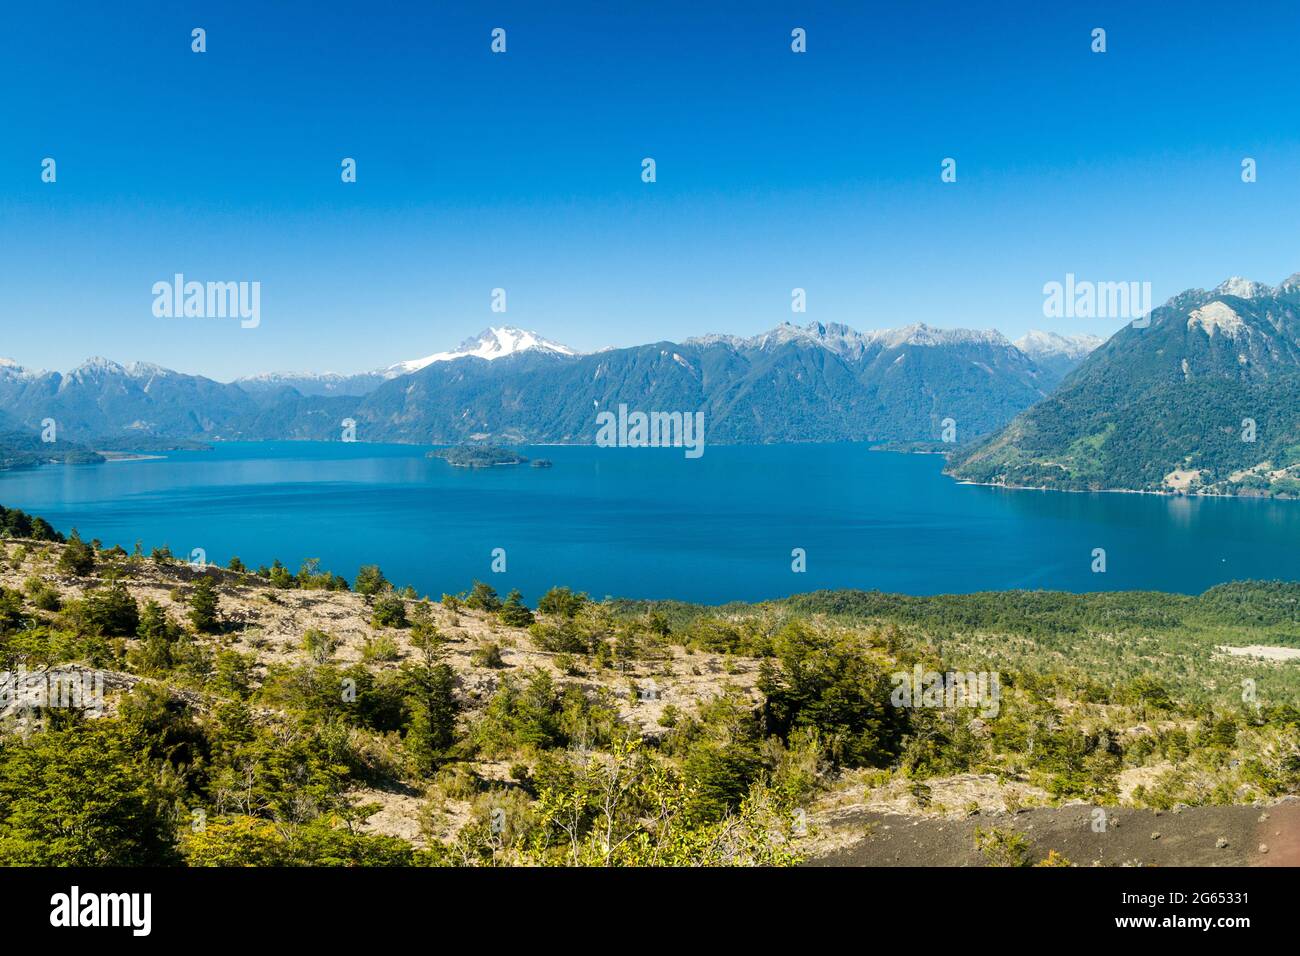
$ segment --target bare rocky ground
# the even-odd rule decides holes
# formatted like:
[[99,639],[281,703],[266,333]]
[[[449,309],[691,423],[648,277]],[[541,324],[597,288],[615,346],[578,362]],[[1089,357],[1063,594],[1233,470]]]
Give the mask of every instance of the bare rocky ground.
[[[486,705],[504,678],[538,668],[592,693],[602,689],[612,694],[622,719],[649,737],[667,733],[659,721],[669,706],[684,714],[696,714],[701,704],[732,688],[757,700],[758,661],[668,647],[664,659],[601,670],[584,661],[580,674],[562,672],[556,663],[558,655],[535,648],[526,630],[502,625],[493,615],[465,609],[454,612],[434,602],[433,618],[447,641],[447,661],[457,673],[462,704],[471,713]],[[261,677],[270,663],[308,664],[302,636],[309,628],[325,631],[339,643],[330,661],[344,665],[361,661],[366,643],[382,635],[392,639],[399,651],[395,660],[369,662],[375,671],[400,667],[412,654],[408,629],[371,627],[370,601],[363,595],[341,591],[275,589],[259,578],[213,569],[206,573],[220,575],[219,604],[225,632],[202,640],[209,645],[255,655]],[[52,583],[65,598],[78,598],[104,583],[105,562],[90,579],[67,578],[55,572],[58,545],[3,541],[6,555],[0,562],[0,586],[21,591],[32,575]],[[183,563],[158,565],[151,561],[117,561],[125,585],[141,606],[148,599],[160,604],[174,621],[185,622],[191,584],[201,572]],[[420,843],[419,811],[427,799],[423,788],[395,781],[391,787],[356,792],[361,802],[381,805],[367,821],[367,829]],[[109,693],[107,714],[115,712],[114,692],[128,689],[143,678],[124,673],[104,672]],[[470,660],[475,651],[489,643],[499,645],[503,667],[484,667]],[[509,764],[475,763],[472,770],[485,780],[509,780]],[[468,813],[469,804],[449,799],[445,827],[451,830]],[[185,697],[201,708],[203,695],[184,692]],[[407,601],[408,616],[417,602]]]
[[1104,830],[1098,831],[1094,807],[1078,804],[956,819],[934,816],[908,815],[854,807],[828,812],[809,823],[820,831],[809,841],[808,864],[825,866],[984,866],[989,862],[975,847],[976,829],[1007,828],[1029,839],[1029,860],[1039,862],[1052,851],[1077,866],[1300,866],[1300,801],[1294,798],[1269,806],[1201,806],[1166,812],[1106,807]]
[[[665,659],[602,672],[585,665],[582,674],[564,674],[555,664],[558,655],[534,648],[526,630],[502,625],[491,614],[463,609],[454,613],[436,603],[432,607],[435,622],[447,641],[448,661],[459,677],[461,691],[470,707],[491,697],[503,676],[538,667],[587,690],[606,689],[616,694],[622,719],[640,726],[647,736],[665,732],[658,722],[669,705],[689,714],[730,686],[756,697],[757,660],[669,648]],[[399,649],[396,660],[370,662],[373,669],[397,668],[410,656],[409,629],[371,627],[370,601],[362,595],[349,592],[277,590],[250,576],[221,572],[220,611],[227,632],[208,640],[210,644],[255,655],[264,672],[267,663],[309,663],[302,642],[305,631],[316,628],[333,636],[339,643],[331,661],[344,665],[361,661],[367,642],[382,635],[391,638]],[[198,573],[184,564],[159,567],[147,561],[133,566],[124,583],[138,602],[157,601],[174,620],[184,622],[190,585]],[[18,590],[33,573],[57,586],[63,596],[77,598],[103,581],[62,578],[52,570],[57,546],[47,546],[47,555],[29,554],[19,569],[11,561],[0,562],[0,585]],[[489,642],[499,645],[504,667],[479,667],[470,660],[475,651]],[[417,602],[407,601],[408,614]]]

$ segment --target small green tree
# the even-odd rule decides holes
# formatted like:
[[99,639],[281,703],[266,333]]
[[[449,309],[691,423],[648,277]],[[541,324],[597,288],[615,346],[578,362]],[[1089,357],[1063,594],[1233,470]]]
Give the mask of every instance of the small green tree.
[[534,614],[523,602],[522,595],[518,589],[514,589],[509,594],[500,611],[499,616],[502,623],[514,627],[527,627],[534,622]]
[[34,606],[41,610],[50,611],[58,611],[63,604],[58,590],[42,579],[36,576],[31,576],[25,583],[25,588]]
[[315,663],[322,664],[330,660],[339,645],[337,639],[331,635],[318,629],[309,629],[304,633],[303,642],[304,649]]
[[28,619],[23,610],[21,595],[17,592],[0,587],[0,635],[13,633],[26,626]]
[[217,631],[219,627],[218,615],[219,607],[215,586],[212,578],[205,576],[199,579],[190,597],[188,617],[195,630],[201,633],[211,633]]
[[120,581],[114,581],[108,587],[91,592],[87,595],[81,608],[80,618],[82,630],[86,633],[111,637],[118,636],[130,636],[136,634],[139,624],[138,604]]
[[389,584],[378,565],[364,565],[359,570],[354,585],[355,592],[368,596],[373,596],[388,588]]
[[418,654],[418,660],[404,669],[410,692],[408,700],[413,717],[406,733],[405,744],[418,771],[426,775],[435,772],[446,759],[455,742],[455,728],[460,709],[455,697],[455,674],[443,660],[445,653],[444,640],[434,627],[418,622],[413,631],[412,644]]
[[169,620],[164,610],[157,602],[151,600],[146,603],[140,615],[137,635],[142,642],[136,661],[137,666],[148,672],[161,672],[170,669],[174,663],[172,651],[173,644],[181,637],[180,628]]
[[471,592],[464,602],[466,607],[489,612],[494,612],[500,610],[502,603],[496,591],[489,585],[480,581],[475,581]]
[[56,565],[60,573],[81,577],[87,576],[95,569],[95,554],[94,549],[84,542],[74,527]]
[[589,600],[586,594],[580,593],[575,593],[567,587],[553,587],[544,594],[538,603],[537,610],[543,614],[573,618]]
[[405,603],[401,598],[394,594],[389,593],[380,596],[376,599],[372,611],[372,627],[378,628],[383,627],[406,627],[408,623],[406,614]]
[[269,580],[273,587],[280,589],[292,589],[297,583],[295,578],[279,560],[275,558],[269,572]]

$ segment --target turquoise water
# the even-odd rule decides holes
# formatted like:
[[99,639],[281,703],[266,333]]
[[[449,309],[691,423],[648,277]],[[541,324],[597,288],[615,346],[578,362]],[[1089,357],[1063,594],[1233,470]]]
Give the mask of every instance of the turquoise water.
[[[942,476],[940,457],[869,452],[864,445],[709,446],[701,459],[687,460],[680,449],[533,448],[524,454],[552,459],[554,468],[459,469],[425,456],[426,447],[330,443],[234,443],[154,460],[0,473],[0,504],[22,508],[111,545],[169,545],[178,556],[199,547],[223,565],[234,554],[255,567],[278,557],[293,569],[310,556],[351,580],[362,563],[379,563],[390,579],[434,596],[467,588],[476,577],[504,591],[518,586],[531,601],[552,584],[565,584],[597,596],[666,597],[710,603],[768,598],[821,588],[870,588],[919,594],[1013,588],[1084,590],[1142,588],[1196,593],[1223,580],[1300,577],[1300,502],[1168,498],[1144,495],[1047,493],[962,486]],[[1106,549],[1107,573],[1092,573],[1093,548]],[[506,573],[491,572],[493,548],[506,549]],[[793,548],[806,549],[807,571],[791,572]]]

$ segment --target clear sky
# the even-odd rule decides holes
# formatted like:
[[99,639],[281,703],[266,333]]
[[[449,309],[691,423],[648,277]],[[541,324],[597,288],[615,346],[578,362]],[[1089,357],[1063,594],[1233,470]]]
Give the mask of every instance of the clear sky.
[[[7,4],[0,42],[0,352],[26,365],[66,370],[91,355],[148,361],[220,378],[280,369],[360,371],[449,347],[492,323],[522,326],[583,350],[721,331],[753,335],[786,319],[839,321],[864,330],[923,322],[943,327],[997,328],[1013,338],[1031,327],[1110,334],[1117,321],[1044,319],[1042,285],[1070,273],[1100,281],[1151,281],[1156,300],[1237,274],[1273,283],[1300,269],[1300,80],[1295,49],[1300,6],[1293,2],[841,2],[470,3],[96,2]],[[153,316],[151,286],[178,271],[193,279],[260,281],[262,325]],[[790,314],[790,288],[807,288],[808,314]],[[489,311],[492,288],[507,289],[508,314]],[[1241,183],[1241,159],[1258,160],[1258,183]],[[358,182],[340,182],[341,158],[357,159]],[[807,29],[807,54],[790,52],[792,28]],[[191,53],[191,28],[207,29],[207,53]],[[942,158],[957,159],[958,182],[940,182]],[[492,28],[507,29],[507,53],[490,52]],[[1092,28],[1107,29],[1107,53],[1090,52]],[[656,158],[658,182],[641,182],[641,159]],[[57,183],[41,183],[42,158],[56,158]]]

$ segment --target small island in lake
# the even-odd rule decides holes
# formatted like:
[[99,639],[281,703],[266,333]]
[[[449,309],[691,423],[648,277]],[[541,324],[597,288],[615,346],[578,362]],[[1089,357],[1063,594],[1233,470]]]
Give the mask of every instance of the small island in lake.
[[[443,459],[453,466],[471,468],[481,468],[517,465],[527,463],[529,459],[510,449],[489,445],[465,445],[429,452],[426,457]],[[535,462],[533,466],[546,467]]]
[[887,441],[869,446],[869,451],[909,454],[929,454],[946,455],[953,450],[954,444],[940,441],[928,440],[913,440],[911,441]]

